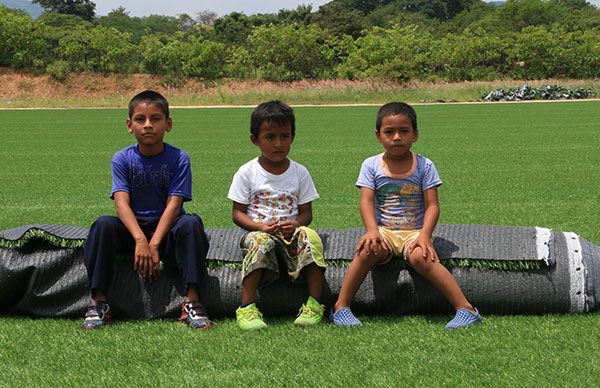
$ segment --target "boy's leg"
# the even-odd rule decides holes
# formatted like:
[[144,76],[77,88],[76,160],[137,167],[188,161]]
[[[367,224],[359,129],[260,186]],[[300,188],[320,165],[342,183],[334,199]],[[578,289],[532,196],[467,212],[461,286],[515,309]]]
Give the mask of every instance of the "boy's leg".
[[388,260],[390,253],[387,251],[383,251],[380,255],[368,254],[364,249],[356,255],[350,265],[344,277],[337,301],[335,302],[333,310],[335,312],[343,308],[350,306],[352,301],[370,270],[376,265],[385,261]]
[[324,276],[325,268],[319,266],[313,263],[304,268],[305,275],[307,280],[308,290],[309,295],[315,299],[320,301],[322,297],[322,293]]
[[236,311],[236,318],[239,326],[245,330],[254,330],[266,327],[262,315],[254,303],[256,291],[260,285],[268,283],[277,279],[279,275],[279,267],[276,256],[277,244],[276,240],[270,235],[266,233],[253,231],[246,234],[240,242],[240,246],[244,255],[242,267],[242,304]]
[[84,248],[84,261],[88,274],[92,300],[88,306],[84,321],[80,327],[87,329],[95,329],[100,328],[111,321],[111,313],[110,308],[106,301],[106,294],[111,284],[114,260],[117,253],[133,248],[133,240],[125,227],[117,217],[103,216],[97,219],[91,227]]
[[197,329],[207,329],[213,326],[207,315],[206,310],[200,301],[199,286],[206,277],[206,257],[209,248],[209,244],[202,221],[198,215],[182,215],[176,219],[167,234],[164,244],[164,251],[165,257],[172,260],[174,258],[181,275],[186,294],[185,301],[182,306],[182,312],[180,320],[187,323],[190,327]]
[[261,278],[264,271],[263,269],[256,269],[247,275],[242,281],[242,298],[241,305],[244,306],[254,303],[255,295],[257,289],[260,283]]
[[[190,285],[198,286],[205,278],[207,272],[205,262],[209,247],[209,242],[204,230],[204,226],[199,216],[186,214],[179,217],[174,221],[165,239],[163,246],[163,251],[166,258],[171,260],[174,259],[175,263],[182,275],[182,282],[188,295]],[[192,292],[189,296],[195,297]]]
[[85,243],[83,253],[85,266],[87,270],[92,298],[98,301],[105,301],[105,297],[112,280],[114,260],[118,253],[133,249],[134,245],[133,239],[119,218],[111,216],[101,216],[92,224]]
[[279,276],[279,265],[277,259],[277,242],[275,238],[269,234],[261,232],[254,231],[246,233],[240,242],[240,246],[244,257],[242,265],[242,305],[254,303],[255,293],[259,286],[275,281]]
[[286,261],[288,272],[292,280],[296,280],[301,273],[306,277],[309,296],[305,304],[301,306],[298,316],[294,323],[298,325],[302,325],[306,326],[318,324],[322,320],[324,313],[324,307],[321,303],[323,284],[324,280],[325,264],[323,253],[323,246],[321,238],[313,229],[303,226],[297,229],[292,238],[290,243],[286,246]]
[[452,305],[456,310],[461,309],[469,310],[474,312],[473,306],[469,303],[458,284],[450,272],[438,261],[433,261],[429,258],[424,258],[422,249],[418,246],[410,253],[406,255],[406,259],[410,266],[420,275],[424,277],[432,283]]
[[452,304],[456,311],[455,317],[446,325],[446,329],[451,330],[467,327],[480,322],[482,317],[477,310],[468,301],[451,273],[438,261],[433,261],[429,258],[423,257],[423,251],[419,246],[405,256],[409,264],[422,276],[429,280],[448,300]]
[[389,258],[390,252],[384,251],[378,255],[372,254],[367,254],[367,250],[363,249],[355,256],[348,269],[344,277],[338,298],[331,310],[330,318],[333,323],[338,326],[349,327],[353,327],[362,325],[361,321],[355,317],[349,307],[354,297],[358,291],[367,274],[375,265],[386,262]]

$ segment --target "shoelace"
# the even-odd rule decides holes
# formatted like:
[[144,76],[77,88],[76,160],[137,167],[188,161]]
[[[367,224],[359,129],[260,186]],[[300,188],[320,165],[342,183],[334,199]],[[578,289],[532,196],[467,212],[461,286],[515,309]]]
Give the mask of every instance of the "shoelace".
[[189,303],[184,306],[185,310],[189,316],[193,319],[199,319],[205,316],[207,314],[206,313],[202,307],[198,304]]
[[248,320],[252,320],[257,319],[257,318],[262,320],[263,316],[261,312],[257,309],[253,309],[248,312],[247,315]]
[[303,304],[298,315],[299,316],[303,314],[305,314],[311,317],[316,316],[317,314],[317,312],[308,305],[307,304]]
[[103,311],[102,306],[103,305],[95,305],[93,306],[89,306],[85,315],[85,319],[87,320],[104,319],[105,315],[105,311]]

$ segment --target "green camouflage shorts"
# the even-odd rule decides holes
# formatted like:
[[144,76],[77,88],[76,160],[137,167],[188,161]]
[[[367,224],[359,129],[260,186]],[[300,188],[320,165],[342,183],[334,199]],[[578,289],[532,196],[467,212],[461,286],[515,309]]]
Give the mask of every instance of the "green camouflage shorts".
[[279,276],[279,266],[278,257],[285,264],[288,274],[294,282],[298,279],[303,268],[313,263],[320,267],[325,267],[322,242],[318,234],[313,230],[302,225],[296,229],[291,239],[287,241],[281,236],[255,231],[249,232],[242,238],[240,246],[244,255],[242,270],[242,280],[255,269],[266,269],[261,278],[260,285],[267,284],[276,280]]

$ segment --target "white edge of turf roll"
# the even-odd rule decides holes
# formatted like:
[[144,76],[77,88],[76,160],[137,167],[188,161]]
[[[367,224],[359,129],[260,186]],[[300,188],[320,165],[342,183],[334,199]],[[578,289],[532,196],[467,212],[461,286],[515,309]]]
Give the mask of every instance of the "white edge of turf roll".
[[567,248],[569,265],[570,285],[570,307],[569,312],[574,313],[586,312],[585,276],[585,270],[583,262],[582,249],[578,234],[570,232],[564,232]]
[[552,263],[551,252],[551,242],[552,232],[549,228],[535,227],[536,231],[536,244],[537,250],[538,260],[543,260],[549,267]]

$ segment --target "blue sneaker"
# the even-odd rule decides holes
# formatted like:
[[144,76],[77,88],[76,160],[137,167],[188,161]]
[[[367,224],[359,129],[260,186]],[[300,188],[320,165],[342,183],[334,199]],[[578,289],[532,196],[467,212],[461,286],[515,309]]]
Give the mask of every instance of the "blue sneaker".
[[92,299],[89,304],[83,323],[81,324],[81,328],[86,330],[90,330],[102,328],[111,321],[111,311],[108,303],[104,302],[97,302]]
[[204,330],[208,329],[212,327],[212,323],[208,317],[205,309],[203,305],[197,302],[184,302],[181,307],[182,307],[180,321],[184,323],[193,329]]
[[446,326],[446,330],[453,330],[470,326],[481,322],[482,318],[477,309],[474,307],[475,313],[471,312],[470,310],[464,309],[458,309],[455,316]]
[[334,325],[346,327],[354,327],[362,325],[361,321],[354,316],[349,307],[344,307],[334,313],[334,307],[331,308],[330,317],[331,321]]

